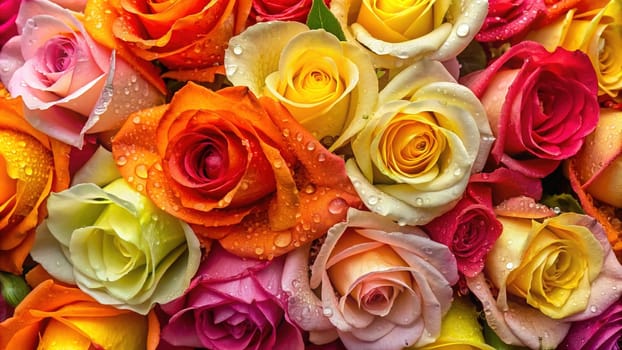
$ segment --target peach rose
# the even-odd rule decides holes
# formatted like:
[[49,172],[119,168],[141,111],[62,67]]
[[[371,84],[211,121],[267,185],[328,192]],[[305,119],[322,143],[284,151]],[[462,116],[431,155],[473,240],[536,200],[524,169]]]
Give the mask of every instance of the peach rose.
[[138,349],[154,350],[159,340],[159,327],[154,315],[146,317],[127,310],[120,310],[110,306],[101,305],[78,289],[73,287],[67,287],[50,280],[46,280],[33,289],[17,307],[13,316],[0,324],[0,348],[9,349],[31,350],[52,348],[59,349],[98,349],[115,350]]
[[258,100],[246,87],[230,87],[215,92],[190,82],[176,93],[169,104],[142,111],[131,116],[113,140],[113,156],[124,178],[138,191],[146,194],[158,206],[172,215],[189,223],[201,237],[218,239],[226,249],[242,256],[272,258],[297,247],[303,242],[316,238],[337,222],[343,220],[347,206],[360,204],[346,175],[343,159],[330,153],[295,121],[283,106],[267,97]]
[[26,258],[34,241],[34,229],[45,216],[45,200],[51,191],[58,191],[67,187],[69,183],[68,159],[69,147],[51,139],[35,129],[23,118],[21,100],[0,97],[0,270],[19,274],[22,270],[22,264]]
[[338,336],[348,349],[401,349],[406,346],[422,346],[433,342],[441,334],[441,320],[452,304],[452,286],[458,279],[456,260],[447,247],[432,240],[416,227],[399,225],[387,218],[374,213],[350,209],[346,222],[337,224],[330,229],[311,267],[310,280],[308,276],[308,249],[299,249],[289,254],[286,263],[282,287],[290,293],[289,312],[302,328],[311,332],[311,341],[318,344],[328,343]]

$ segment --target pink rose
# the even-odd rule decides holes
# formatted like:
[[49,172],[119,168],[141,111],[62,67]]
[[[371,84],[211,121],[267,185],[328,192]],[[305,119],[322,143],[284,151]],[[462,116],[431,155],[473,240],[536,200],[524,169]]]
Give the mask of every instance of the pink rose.
[[[311,0],[253,0],[252,5],[250,18],[255,20],[256,22],[275,21],[295,21],[305,23],[313,1]],[[328,6],[331,0],[325,0]]]
[[176,346],[229,350],[258,349],[300,350],[304,348],[304,342],[300,331],[290,320],[284,309],[287,300],[280,286],[284,260],[278,258],[271,261],[262,260],[242,259],[227,252],[216,243],[202,263],[196,275],[184,296],[161,307],[170,318],[162,330],[162,340]]
[[22,0],[0,0],[0,48],[13,36],[17,34],[17,28],[15,22],[20,4]]
[[[619,349],[620,342],[622,339],[622,299],[619,300],[606,309],[601,315],[588,319],[584,321],[576,322],[572,325],[568,334],[564,340],[557,349],[564,350],[602,350]],[[612,284],[611,289],[616,290],[621,287]]]
[[339,337],[347,349],[399,349],[410,346],[422,346],[433,342],[440,335],[442,318],[452,305],[452,286],[458,279],[455,259],[447,247],[430,239],[420,228],[412,226],[400,226],[388,218],[377,214],[350,208],[347,222],[336,224],[329,231],[312,265],[310,279],[308,275],[309,269],[308,249],[299,249],[289,253],[286,262],[283,281],[283,289],[290,293],[288,310],[292,318],[304,329],[310,331],[310,340],[317,344],[325,344]]
[[494,242],[502,232],[502,225],[496,218],[492,206],[492,196],[491,189],[485,185],[471,182],[467,187],[463,196],[453,209],[424,226],[425,231],[429,234],[432,239],[447,246],[456,258],[459,272],[466,276],[473,276],[482,271],[486,254],[490,251]]
[[485,108],[496,140],[492,148],[489,159],[489,165],[496,167],[502,165],[532,177],[541,178],[553,172],[563,160],[575,155],[581,147],[586,136],[595,129],[599,116],[599,105],[597,99],[597,81],[595,72],[587,55],[579,51],[572,52],[558,47],[553,53],[549,52],[539,43],[524,41],[512,47],[485,69],[467,75],[462,82],[470,88],[480,99]]
[[0,53],[0,79],[13,97],[21,96],[26,107],[25,117],[34,127],[51,136],[76,147],[82,147],[85,134],[110,131],[120,127],[128,113],[163,102],[163,96],[113,53],[94,42],[86,32],[81,22],[76,18],[74,13],[46,0],[23,0],[16,22],[19,34],[7,42]]
[[543,0],[488,0],[489,8],[487,16],[482,27],[474,39],[483,42],[517,41],[525,34],[544,13],[546,6]]

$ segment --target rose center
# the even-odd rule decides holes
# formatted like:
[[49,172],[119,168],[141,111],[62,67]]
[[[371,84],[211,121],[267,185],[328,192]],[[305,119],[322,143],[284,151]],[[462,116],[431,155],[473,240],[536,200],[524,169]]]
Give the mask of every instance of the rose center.
[[204,167],[198,167],[198,169],[203,169],[203,174],[205,178],[211,179],[218,178],[222,172],[224,161],[222,155],[217,148],[212,145],[208,145],[205,150],[203,154],[199,157],[199,164],[201,158],[203,159]]
[[72,67],[74,62],[75,53],[76,49],[73,41],[65,37],[57,37],[47,41],[45,47],[45,66],[48,72],[63,72]]

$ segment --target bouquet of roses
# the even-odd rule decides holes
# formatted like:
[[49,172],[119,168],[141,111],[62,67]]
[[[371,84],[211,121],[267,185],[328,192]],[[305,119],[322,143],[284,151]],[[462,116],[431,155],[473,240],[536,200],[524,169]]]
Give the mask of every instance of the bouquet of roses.
[[279,0],[0,0],[0,292],[0,349],[552,349],[617,349],[622,335],[622,51],[622,0],[425,0],[421,1]]

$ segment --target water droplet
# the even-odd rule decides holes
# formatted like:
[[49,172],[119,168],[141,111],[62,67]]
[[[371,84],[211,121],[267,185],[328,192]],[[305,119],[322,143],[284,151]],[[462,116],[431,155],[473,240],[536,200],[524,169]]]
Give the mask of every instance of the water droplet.
[[308,194],[312,194],[316,191],[316,187],[312,184],[305,185],[304,192]]
[[228,76],[232,76],[237,72],[238,66],[236,65],[226,65],[225,67],[226,75]]
[[280,169],[283,165],[282,161],[280,160],[275,160],[273,164],[274,168],[276,169]]
[[470,28],[468,24],[464,23],[457,25],[456,34],[457,36],[462,38],[466,37],[469,33],[470,32]]
[[424,202],[422,198],[421,197],[417,197],[415,200],[415,205],[419,207],[422,206]]
[[347,202],[342,198],[338,197],[330,201],[328,205],[328,209],[329,213],[336,215],[344,212],[348,206]]
[[326,159],[326,155],[323,153],[319,153],[317,157],[318,162],[324,162]]
[[308,151],[312,151],[315,150],[316,146],[314,142],[312,141],[311,141],[307,143],[306,147]]
[[372,206],[377,204],[379,200],[378,197],[374,196],[370,196],[367,200],[369,205],[373,205]]
[[598,311],[598,307],[595,305],[593,305],[589,307],[590,311],[590,312],[595,313]]
[[282,232],[277,235],[274,240],[274,245],[280,248],[284,248],[290,245],[292,238],[291,233],[287,232]]
[[262,255],[264,253],[264,249],[261,247],[256,247],[255,250],[255,254],[258,255]]
[[33,174],[33,169],[30,167],[26,167],[24,170],[25,174],[30,176],[31,175]]
[[458,177],[462,175],[462,169],[458,168],[457,167],[454,171],[454,176]]
[[511,270],[514,268],[514,264],[512,262],[508,262],[506,265],[506,269]]
[[146,179],[148,176],[148,171],[147,166],[143,164],[138,164],[135,169],[135,173],[139,178]]
[[326,317],[330,317],[328,318],[332,317],[333,313],[333,312],[332,308],[326,307],[324,308],[323,309],[323,315]]
[[282,135],[285,137],[289,137],[290,133],[290,130],[288,128],[284,128],[282,131]]
[[235,45],[232,50],[235,55],[241,55],[243,52],[243,48],[239,45]]
[[298,132],[295,136],[296,141],[301,142],[303,140],[303,136],[302,133]]

